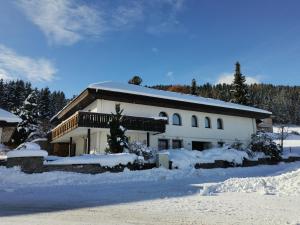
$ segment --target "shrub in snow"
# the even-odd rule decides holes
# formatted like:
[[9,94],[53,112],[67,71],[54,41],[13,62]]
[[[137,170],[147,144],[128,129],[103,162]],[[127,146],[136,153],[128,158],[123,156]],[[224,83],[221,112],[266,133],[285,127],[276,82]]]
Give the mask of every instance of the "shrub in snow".
[[136,154],[138,156],[143,157],[144,161],[151,162],[155,162],[157,151],[158,150],[150,147],[148,147],[144,144],[139,142],[132,142],[130,143],[129,143],[127,151],[130,153]]
[[122,112],[123,114],[123,110],[120,109],[120,104],[116,104],[115,108],[116,112],[114,115],[112,112],[112,118],[110,122],[109,120],[110,133],[107,137],[109,148],[106,149],[106,152],[111,153],[122,153],[124,149],[124,148],[128,148],[128,138],[125,134],[126,130],[122,125],[123,117]]
[[300,133],[297,131],[291,131],[291,134],[296,135],[300,135]]
[[263,152],[267,157],[268,155],[271,159],[280,160],[281,158],[281,151],[279,147],[268,134],[260,132],[259,133],[252,135],[250,146],[250,150],[253,152]]
[[230,148],[232,148],[238,150],[244,150],[243,147],[243,143],[236,139],[230,146]]

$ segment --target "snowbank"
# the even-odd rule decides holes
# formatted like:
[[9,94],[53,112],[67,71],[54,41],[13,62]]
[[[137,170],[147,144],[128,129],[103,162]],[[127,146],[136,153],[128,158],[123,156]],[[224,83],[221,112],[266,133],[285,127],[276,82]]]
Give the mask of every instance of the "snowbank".
[[47,151],[43,150],[41,150],[39,145],[35,143],[27,142],[26,142],[17,147],[16,149],[8,152],[7,154],[7,158],[24,157],[47,157],[48,155]]
[[228,149],[228,147],[223,147],[225,148],[213,148],[208,150],[200,151],[193,150],[179,149],[176,150],[174,149],[164,151],[169,153],[169,158],[173,163],[173,167],[177,167],[180,169],[191,167],[193,167],[197,163],[212,163],[216,160],[223,160],[229,162],[231,162],[238,165],[242,164],[244,158],[249,158],[248,154],[246,152],[237,150],[235,149]]
[[51,165],[61,165],[80,164],[99,164],[102,166],[113,167],[121,164],[122,165],[126,165],[129,163],[133,163],[138,157],[137,155],[128,153],[121,153],[117,154],[92,154],[79,156],[71,157],[66,157],[51,161],[46,163],[46,164]]
[[234,192],[246,192],[244,193],[258,192],[264,194],[292,195],[300,195],[300,169],[297,170],[290,172],[277,176],[264,177],[250,178],[235,178],[229,179],[223,182],[214,184],[205,184],[201,193],[203,195],[213,195],[217,193]]
[[22,121],[21,118],[20,118],[17,116],[7,111],[0,108],[0,121],[5,121],[9,123],[18,123]]
[[4,160],[8,157],[6,155],[7,153],[10,149],[6,146],[2,144],[0,144],[0,160]]

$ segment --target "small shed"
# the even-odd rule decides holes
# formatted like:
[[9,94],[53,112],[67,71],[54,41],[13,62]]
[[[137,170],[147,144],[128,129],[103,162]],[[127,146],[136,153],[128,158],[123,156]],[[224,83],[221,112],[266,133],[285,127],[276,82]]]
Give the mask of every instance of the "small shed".
[[22,121],[20,117],[17,116],[12,113],[0,108],[0,143],[5,143],[9,142],[18,124],[18,123]]

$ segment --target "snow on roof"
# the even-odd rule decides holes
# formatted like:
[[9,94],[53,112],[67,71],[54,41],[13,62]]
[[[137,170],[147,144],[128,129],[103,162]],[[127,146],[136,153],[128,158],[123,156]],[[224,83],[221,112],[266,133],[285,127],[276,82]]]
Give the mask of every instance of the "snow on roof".
[[186,94],[179,93],[168,91],[154,89],[137,85],[120,83],[118,82],[107,81],[103,82],[96,83],[89,85],[89,88],[94,89],[105,90],[124,93],[154,97],[166,99],[193,103],[213,106],[234,109],[248,111],[267,114],[272,114],[271,112],[253,107],[246,106],[223,101],[214,99],[197,96]]
[[0,121],[5,121],[9,123],[17,123],[22,121],[21,118],[20,118],[17,116],[7,111],[0,108]]

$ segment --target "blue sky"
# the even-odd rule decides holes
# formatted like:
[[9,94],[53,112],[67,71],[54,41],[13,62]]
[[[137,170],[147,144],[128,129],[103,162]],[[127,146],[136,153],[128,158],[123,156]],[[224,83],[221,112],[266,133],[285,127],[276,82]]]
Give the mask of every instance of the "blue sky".
[[222,1],[218,0],[130,0],[96,0],[1,0],[0,5],[0,78],[9,79],[23,78],[40,87],[48,86],[53,90],[62,90],[69,96],[77,94],[90,83],[111,80],[125,82],[134,75],[140,75],[146,85],[161,84],[189,84],[194,77],[199,84],[204,83],[230,82],[235,62],[239,60],[244,74],[248,77],[248,83],[257,82],[296,85],[300,85],[300,16],[299,12],[300,2],[296,0],[253,0],[249,1],[233,0]]

